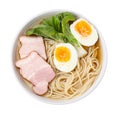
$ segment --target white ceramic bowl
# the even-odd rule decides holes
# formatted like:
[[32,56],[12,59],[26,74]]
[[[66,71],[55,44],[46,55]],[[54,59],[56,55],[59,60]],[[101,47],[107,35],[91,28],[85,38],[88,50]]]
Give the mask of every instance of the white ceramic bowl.
[[[19,78],[19,79],[22,84],[26,89],[26,91],[29,91],[31,95],[32,93],[33,97],[37,98],[37,99],[42,101],[45,102],[53,104],[63,104],[70,103],[80,100],[88,95],[97,87],[104,75],[107,63],[107,54],[106,45],[104,40],[100,32],[96,27],[95,25],[95,27],[97,30],[98,31],[101,44],[102,50],[102,68],[100,73],[97,79],[91,87],[81,96],[76,97],[68,100],[54,100],[40,96],[36,95],[31,91],[28,88],[23,81],[20,80],[23,80]],[[17,37],[17,39],[14,45],[13,52],[13,65],[15,62],[15,52],[18,39],[19,36],[27,29],[31,27],[39,21],[46,17],[48,17],[61,12],[64,12],[64,10],[59,10],[55,11],[52,11],[44,13],[36,17],[23,27],[23,29],[22,29]],[[16,76],[20,77],[20,73],[19,75],[16,69],[17,68],[14,68],[16,75]],[[77,15],[75,12],[71,12],[74,14],[79,17],[79,16],[85,18],[86,20],[86,18],[77,13]],[[70,12],[72,11],[67,11]]]

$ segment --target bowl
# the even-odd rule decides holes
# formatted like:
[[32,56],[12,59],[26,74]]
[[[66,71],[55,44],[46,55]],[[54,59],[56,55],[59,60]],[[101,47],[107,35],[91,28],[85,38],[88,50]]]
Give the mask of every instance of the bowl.
[[[41,20],[45,18],[56,14],[62,12],[64,12],[64,10],[57,10],[55,11],[51,11],[43,13],[38,16],[34,18],[25,25],[21,30],[18,35],[13,48],[13,63],[16,76],[19,77],[20,84],[21,82],[22,84],[26,90],[27,92],[28,90],[29,94],[41,101],[52,104],[63,104],[72,103],[82,99],[89,95],[98,85],[102,79],[104,75],[106,69],[107,61],[107,51],[105,42],[102,35],[98,29],[97,29],[95,25],[88,20],[91,24],[93,24],[95,28],[96,28],[99,35],[100,45],[101,43],[102,57],[102,67],[99,75],[97,79],[93,84],[83,95],[75,97],[71,99],[65,100],[56,100],[47,98],[40,96],[39,96],[35,94],[30,90],[28,86],[26,86],[25,82],[20,78],[20,74],[18,72],[15,67],[16,56],[15,55],[16,47],[18,39],[21,35],[22,34],[26,31],[25,30],[31,27],[36,24]],[[84,19],[88,19],[81,15],[81,14],[69,11],[67,11],[72,13],[79,17],[83,17]]]

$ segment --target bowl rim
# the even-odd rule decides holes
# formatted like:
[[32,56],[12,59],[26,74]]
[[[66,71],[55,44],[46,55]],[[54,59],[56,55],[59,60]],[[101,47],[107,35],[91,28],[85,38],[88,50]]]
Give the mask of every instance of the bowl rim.
[[[17,40],[18,38],[24,30],[25,29],[28,27],[30,27],[31,24],[39,19],[40,19],[40,17],[44,18],[49,15],[49,16],[53,16],[51,15],[56,14],[62,12],[70,12],[87,20],[88,21],[96,28],[99,35],[100,43],[101,43],[102,53],[102,67],[100,73],[98,77],[91,87],[84,93],[82,94],[84,95],[79,96],[78,94],[78,96],[71,99],[65,100],[67,99],[63,100],[57,100],[56,98],[56,100],[39,96],[35,94],[33,94],[33,92],[29,90],[30,95],[31,94],[38,99],[38,100],[43,102],[46,103],[58,105],[73,103],[84,98],[90,94],[91,92],[92,94],[92,91],[96,89],[97,85],[98,86],[102,79],[105,73],[107,66],[107,61],[108,57],[106,56],[108,56],[107,52],[106,43],[101,33],[95,25],[89,20],[84,16],[81,14],[80,13],[69,10],[50,10],[52,11],[48,10],[50,11],[45,11],[40,13],[38,16],[34,17],[30,20],[27,23],[19,32],[16,38],[13,49],[13,53],[12,57],[13,63],[14,66],[15,57],[14,53],[16,46]],[[21,84],[25,87],[23,88],[26,88],[26,91],[28,91],[28,87],[26,87],[26,86],[21,80],[23,79],[19,79]],[[17,77],[19,76],[17,71],[15,67],[15,66],[13,67]]]

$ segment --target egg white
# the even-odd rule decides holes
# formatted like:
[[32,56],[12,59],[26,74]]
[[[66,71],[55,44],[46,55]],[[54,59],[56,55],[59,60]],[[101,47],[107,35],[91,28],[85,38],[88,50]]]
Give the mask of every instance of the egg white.
[[[79,19],[78,19],[71,24],[70,27],[71,32],[75,38],[79,41],[79,43],[85,46],[91,46],[95,44],[97,42],[98,38],[97,30],[93,27],[93,25],[89,23],[89,22],[82,18],[81,18]],[[83,37],[80,33],[75,30],[75,26],[78,22],[82,21],[80,20],[83,20],[89,24],[92,30],[91,34],[86,37]]]
[[76,66],[78,61],[78,57],[76,49],[70,44],[68,43],[61,43],[55,46],[57,47],[55,49],[59,47],[63,47],[61,46],[66,47],[70,50],[71,54],[70,60],[66,62],[61,62],[57,60],[55,56],[55,51],[54,54],[54,60],[53,61],[56,68],[61,71],[65,72],[69,72],[73,70]]

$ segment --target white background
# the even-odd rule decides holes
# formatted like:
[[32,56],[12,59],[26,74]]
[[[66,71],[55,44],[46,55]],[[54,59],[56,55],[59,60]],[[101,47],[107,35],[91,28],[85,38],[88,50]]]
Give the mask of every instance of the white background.
[[[100,116],[104,115],[111,116],[120,116],[120,5],[119,0],[61,0],[5,0],[0,0],[0,116],[20,116],[24,115],[29,116],[47,115],[56,116],[73,116],[77,115],[84,116]],[[106,72],[103,79],[99,85],[90,95],[83,99],[74,103],[65,105],[55,105],[44,103],[37,99],[25,90],[23,86],[17,78],[15,74],[13,69],[12,58],[12,51],[15,40],[18,33],[23,26],[34,17],[45,11],[53,10],[55,9],[63,9],[77,12],[83,15],[95,24],[101,32],[106,42],[108,53],[108,63]]]

